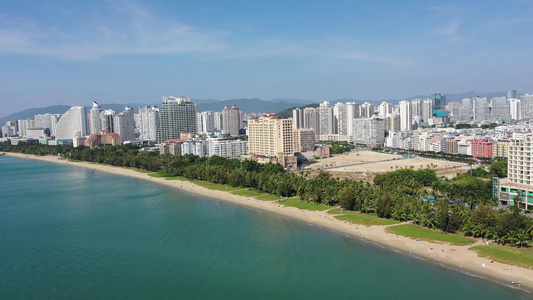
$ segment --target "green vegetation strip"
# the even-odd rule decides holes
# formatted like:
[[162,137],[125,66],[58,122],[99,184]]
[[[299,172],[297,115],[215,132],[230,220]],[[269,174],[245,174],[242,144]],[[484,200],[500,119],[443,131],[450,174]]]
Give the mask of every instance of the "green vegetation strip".
[[386,228],[387,232],[403,236],[414,239],[418,239],[431,242],[438,243],[449,243],[453,245],[462,246],[471,244],[475,242],[475,240],[471,238],[467,238],[463,236],[456,234],[444,233],[440,231],[421,227],[413,224],[405,224],[403,225],[394,226]]
[[244,189],[230,192],[233,193],[231,194],[242,196],[250,197],[254,197],[266,195],[270,195],[259,191],[260,190],[249,188],[251,189]]
[[517,266],[526,268],[531,269],[533,268],[533,249],[529,247],[527,248],[516,248],[508,246],[496,245],[482,245],[480,246],[472,247],[468,249],[477,252],[478,256],[493,260],[498,262]]
[[256,197],[256,199],[266,201],[273,201],[278,200],[280,199],[280,195],[270,194],[264,194],[266,195],[261,195]]
[[188,181],[190,180],[184,177],[173,176],[171,177],[166,177],[165,180],[175,180],[184,181]]
[[148,170],[140,169],[136,168],[138,169],[134,169],[135,171],[143,173],[153,173],[153,172]]
[[238,187],[233,187],[230,185],[220,184],[207,182],[205,181],[193,180],[192,182],[198,185],[212,190],[227,191],[233,191],[241,189]]
[[173,175],[172,174],[162,173],[151,173],[147,175],[150,175],[148,176],[160,178],[167,177],[173,177]]
[[331,208],[331,207],[324,204],[318,203],[311,203],[299,200],[295,198],[290,198],[288,199],[283,199],[283,200],[279,202],[283,205],[287,207],[296,207],[300,209],[308,210],[313,211],[323,211]]
[[[357,224],[366,225],[390,225],[397,224],[400,222],[393,220],[389,219],[379,218],[375,213],[369,214],[350,211],[344,210],[344,214],[334,217],[340,220]],[[340,214],[340,209],[339,212]]]

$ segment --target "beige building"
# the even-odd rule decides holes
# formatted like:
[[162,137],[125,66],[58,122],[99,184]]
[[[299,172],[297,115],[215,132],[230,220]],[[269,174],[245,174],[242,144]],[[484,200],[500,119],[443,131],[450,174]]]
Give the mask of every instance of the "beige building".
[[182,152],[181,147],[184,142],[187,142],[187,140],[177,139],[170,139],[160,144],[159,148],[160,150],[160,155],[169,154],[177,156],[182,155]]
[[[271,113],[268,113],[262,116],[249,119],[248,124],[248,137],[249,153],[253,155],[260,155],[270,157],[290,157],[294,156],[294,135],[292,127],[292,119],[281,117]],[[292,159],[282,159],[282,161],[292,162]],[[287,168],[291,168],[294,166],[283,165]]]
[[493,152],[492,156],[494,157],[501,158],[508,158],[509,154],[509,147],[510,141],[508,140],[499,140],[495,143],[493,143]]
[[508,178],[504,179],[494,178],[493,182],[494,196],[498,197],[503,205],[515,205],[514,199],[519,198],[522,202],[520,207],[523,209],[533,209],[533,158],[533,134],[529,134],[517,139],[513,139],[509,142],[508,159]]

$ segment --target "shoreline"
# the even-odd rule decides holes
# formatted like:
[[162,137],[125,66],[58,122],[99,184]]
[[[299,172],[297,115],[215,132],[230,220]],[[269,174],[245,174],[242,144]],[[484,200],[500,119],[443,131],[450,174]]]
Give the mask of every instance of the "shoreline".
[[[87,162],[74,162],[62,160],[55,156],[40,156],[28,154],[6,152],[7,156],[31,159],[80,167],[133,178],[141,179],[179,189],[185,192],[232,203],[277,214],[332,230],[341,234],[346,234],[368,242],[391,248],[392,251],[398,251],[405,255],[444,267],[464,274],[483,278],[511,288],[523,290],[529,292],[533,292],[533,270],[509,265],[497,262],[492,263],[490,259],[479,257],[475,251],[468,250],[471,246],[455,246],[444,244],[439,244],[423,241],[417,241],[390,233],[385,232],[386,226],[377,225],[369,226],[348,223],[337,219],[323,211],[308,211],[293,207],[285,207],[276,202],[259,200],[252,197],[240,196],[224,191],[216,191],[205,188],[188,181],[174,180],[165,180],[165,178],[153,177],[130,168],[118,167]],[[522,281],[520,286],[513,286],[512,282]],[[481,244],[480,240],[472,246]]]

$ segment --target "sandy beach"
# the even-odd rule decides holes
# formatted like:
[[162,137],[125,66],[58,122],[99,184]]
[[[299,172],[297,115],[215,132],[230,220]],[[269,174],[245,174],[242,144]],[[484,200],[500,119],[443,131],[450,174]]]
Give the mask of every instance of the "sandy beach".
[[[131,169],[84,162],[72,162],[53,156],[40,156],[12,153],[6,153],[10,156],[34,159],[91,169],[119,175],[137,178],[173,187],[188,192],[207,197],[214,198],[282,215],[331,229],[343,234],[347,234],[399,250],[406,255],[412,255],[427,261],[436,262],[460,272],[469,273],[513,287],[512,282],[522,281],[519,288],[529,291],[533,291],[533,270],[507,265],[479,257],[474,251],[467,250],[472,246],[455,246],[418,241],[388,233],[384,230],[387,226],[368,226],[347,223],[336,219],[322,211],[306,211],[292,207],[284,207],[277,202],[269,201],[264,201],[249,197],[234,195],[228,192],[210,190],[188,181],[172,180],[167,180],[150,176],[146,173],[142,173]],[[476,243],[481,245],[481,240]]]

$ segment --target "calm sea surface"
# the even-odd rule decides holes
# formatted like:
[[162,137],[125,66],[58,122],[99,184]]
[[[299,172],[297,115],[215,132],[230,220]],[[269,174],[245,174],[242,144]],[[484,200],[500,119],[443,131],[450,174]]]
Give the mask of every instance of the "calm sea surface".
[[139,180],[85,169],[11,157],[0,157],[0,299],[532,299],[532,295],[485,280],[469,276],[367,243],[284,217],[180,192],[167,187]]

